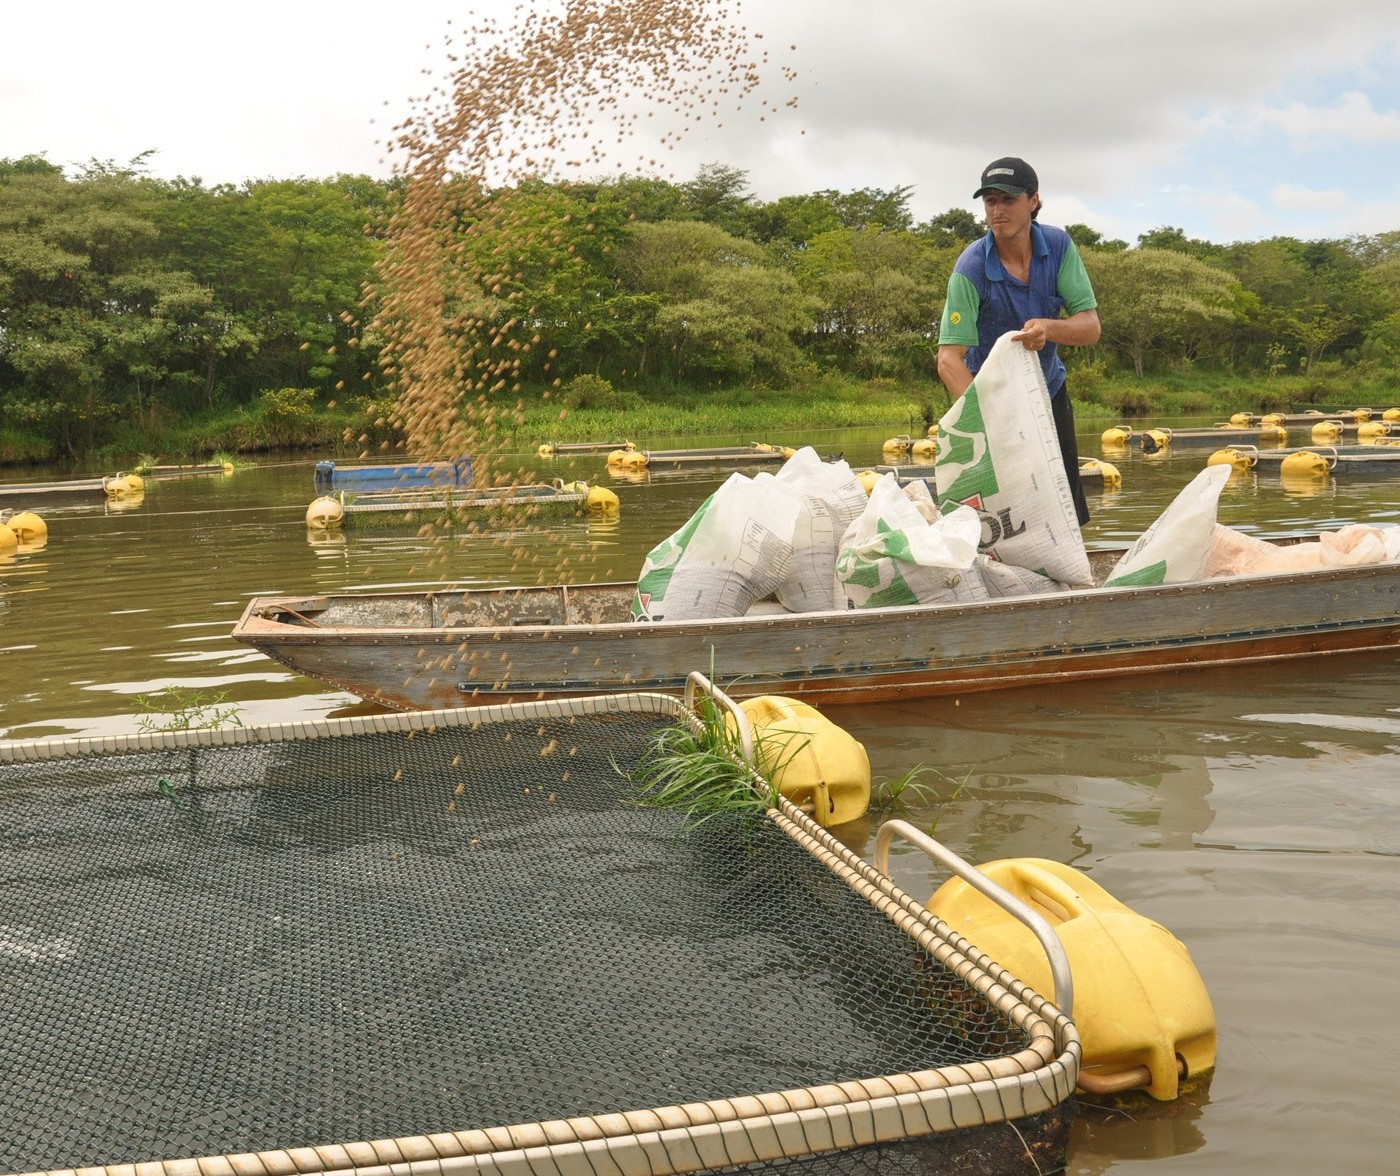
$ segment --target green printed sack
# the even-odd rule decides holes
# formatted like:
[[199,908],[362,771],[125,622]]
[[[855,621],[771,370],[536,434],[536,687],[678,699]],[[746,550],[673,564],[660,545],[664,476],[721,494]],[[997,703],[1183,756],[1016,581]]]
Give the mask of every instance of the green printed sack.
[[1216,465],[1203,468],[1119,560],[1105,581],[1105,587],[1113,587],[1187,582],[1204,578],[1215,534],[1219,497],[1232,472],[1230,465]]
[[934,473],[940,505],[945,512],[964,505],[975,509],[983,525],[979,549],[1002,563],[1027,569],[1069,585],[1089,585],[1092,577],[1060,451],[1049,395],[1038,358],[1006,333],[995,344],[971,385],[940,420]]
[[843,538],[835,569],[835,593],[846,608],[857,609],[987,600],[987,593],[976,565],[980,523],[975,512],[964,507],[929,524],[905,494],[893,474],[886,474],[872,489],[866,510],[850,527]]
[[685,525],[651,550],[645,560],[631,607],[634,622],[709,619],[744,615],[754,602],[771,595],[788,573],[792,559],[792,538],[801,504],[785,489],[756,482],[737,472],[702,504]]

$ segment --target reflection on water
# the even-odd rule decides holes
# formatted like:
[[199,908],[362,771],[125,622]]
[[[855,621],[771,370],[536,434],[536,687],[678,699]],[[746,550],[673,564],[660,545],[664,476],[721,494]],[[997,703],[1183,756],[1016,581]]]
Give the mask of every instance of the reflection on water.
[[[1127,1171],[1135,1160],[1178,1158],[1173,1170],[1386,1171],[1395,1139],[1392,1092],[1400,1075],[1383,1047],[1385,1009],[1400,1006],[1400,918],[1394,898],[1400,850],[1400,714],[1396,656],[1383,654],[1275,667],[1108,679],[1063,690],[1037,689],[829,710],[868,749],[876,776],[892,780],[923,764],[931,796],[895,810],[973,861],[1028,855],[1071,863],[1186,942],[1209,987],[1220,1024],[1220,1067],[1208,1089],[1174,1103],[1082,1108],[1071,1148],[1071,1172]],[[314,535],[304,526],[314,455],[216,477],[151,481],[138,511],[94,499],[37,504],[50,529],[47,546],[0,557],[0,738],[116,734],[138,729],[133,695],[172,686],[226,696],[247,724],[375,713],[379,708],[285,670],[227,637],[252,595],[539,581],[635,580],[646,552],[682,524],[727,475],[698,469],[614,480],[619,514],[538,519],[532,528],[456,529],[445,539],[399,523]],[[1393,483],[1330,477],[1297,489],[1269,470],[1232,477],[1220,501],[1220,521],[1254,534],[1291,534],[1357,522],[1400,522]],[[1105,452],[1124,475],[1121,490],[1091,493],[1086,542],[1099,548],[1131,544],[1204,464],[1207,450],[1152,455],[1130,447]],[[844,455],[854,465],[879,465],[886,429],[774,437]],[[519,461],[538,477],[606,483],[606,453]],[[924,901],[940,881],[922,855],[900,853],[891,864],[898,883]],[[651,448],[743,444],[748,438],[646,438]],[[857,851],[868,852],[878,816],[837,831]],[[1081,453],[1100,453],[1097,436],[1083,437]],[[745,650],[720,651],[738,665]]]

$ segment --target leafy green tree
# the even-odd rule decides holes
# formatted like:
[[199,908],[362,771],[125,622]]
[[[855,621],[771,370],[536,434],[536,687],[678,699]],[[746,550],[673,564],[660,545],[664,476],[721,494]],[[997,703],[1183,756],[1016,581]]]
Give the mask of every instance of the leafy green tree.
[[1237,285],[1230,274],[1175,249],[1141,248],[1122,252],[1089,250],[1083,257],[1098,299],[1104,327],[1100,346],[1128,361],[1139,378],[1143,376],[1152,353],[1191,357],[1203,326],[1231,321]]
[[124,166],[94,160],[71,182],[59,171],[37,165],[31,156],[25,166],[0,169],[0,390],[10,406],[10,420],[25,423],[73,458],[90,450],[121,420],[149,419],[157,391],[179,365],[191,326],[210,305],[210,294],[187,273],[163,265],[152,211],[157,192],[139,175],[140,159]]
[[986,224],[965,208],[952,208],[919,225],[916,231],[919,235],[926,237],[935,245],[944,248],[962,248],[986,235]]
[[659,304],[654,329],[647,342],[647,353],[663,356],[667,374],[676,381],[699,374],[717,380],[755,376],[783,380],[801,357],[793,338],[810,324],[810,311],[791,275],[768,263],[763,248],[708,224],[686,220],[637,225],[616,261],[624,285],[633,295],[654,297]]
[[840,229],[821,234],[794,261],[800,288],[812,297],[818,310],[812,338],[823,357],[863,376],[911,375],[919,361],[927,359],[955,251],[933,247],[925,237],[908,232]]
[[700,168],[695,178],[680,185],[686,214],[737,235],[744,233],[746,215],[755,200],[748,190],[748,174],[745,170],[717,163],[707,163]]

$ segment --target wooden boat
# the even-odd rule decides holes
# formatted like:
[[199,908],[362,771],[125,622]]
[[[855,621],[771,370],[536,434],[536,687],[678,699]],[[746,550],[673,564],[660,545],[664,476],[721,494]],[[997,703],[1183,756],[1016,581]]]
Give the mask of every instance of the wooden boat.
[[314,487],[319,494],[337,491],[378,491],[415,487],[470,486],[472,475],[472,460],[468,455],[448,461],[434,461],[385,465],[338,466],[336,462],[327,460],[316,463],[314,474]]
[[[711,665],[728,692],[741,696],[775,693],[823,704],[964,693],[1125,674],[1395,648],[1400,639],[1400,562],[1350,568],[1122,588],[1089,588],[986,602],[639,624],[629,618],[635,583],[253,598],[232,635],[294,670],[390,707],[416,710],[623,690],[676,690],[695,664]],[[1090,554],[1097,584],[1110,572],[1122,552],[1100,551]]]

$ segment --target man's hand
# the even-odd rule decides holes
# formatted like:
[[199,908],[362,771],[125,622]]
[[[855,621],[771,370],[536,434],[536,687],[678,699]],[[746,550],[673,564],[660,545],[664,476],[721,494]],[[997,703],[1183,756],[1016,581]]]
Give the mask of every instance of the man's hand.
[[1026,349],[1034,352],[1038,352],[1043,349],[1049,340],[1047,332],[1048,320],[1044,319],[1031,319],[1024,324],[1021,330],[1012,336],[1013,341],[1021,342]]

